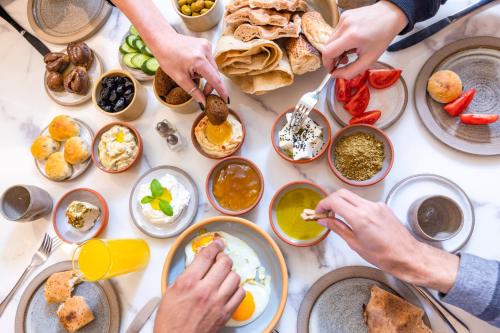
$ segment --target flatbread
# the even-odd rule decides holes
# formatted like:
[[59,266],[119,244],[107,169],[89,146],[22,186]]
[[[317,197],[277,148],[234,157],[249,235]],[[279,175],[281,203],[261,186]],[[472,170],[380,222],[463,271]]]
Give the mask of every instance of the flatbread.
[[371,297],[364,311],[365,320],[367,324],[369,333],[432,333],[432,331],[423,321],[423,310],[401,298],[374,285],[371,290]]
[[287,25],[291,19],[292,13],[290,12],[280,12],[273,9],[264,9],[260,8],[256,9],[253,9],[249,7],[244,7],[239,9],[232,13],[226,14],[224,21],[226,26],[230,26],[235,27],[241,24],[248,23],[248,24],[260,26],[265,25],[279,26],[283,27]]
[[222,36],[217,43],[214,57],[220,72],[229,77],[239,75],[256,75],[269,72],[277,67],[279,62],[283,58],[283,53],[280,47],[272,41],[261,39],[256,39],[246,42],[241,41],[233,36]]
[[334,31],[334,28],[327,24],[320,13],[315,11],[311,11],[306,13],[302,17],[302,31],[306,37],[309,42],[318,50],[322,52],[328,43]]
[[287,58],[283,52],[283,56],[276,68],[268,72],[257,75],[237,76],[231,77],[232,80],[244,93],[259,95],[293,84],[294,76]]
[[294,14],[292,21],[287,23],[287,25],[283,27],[267,25],[263,26],[255,26],[247,23],[239,25],[236,28],[232,27],[226,27],[224,34],[234,35],[234,37],[240,40],[245,41],[249,41],[256,38],[269,40],[273,40],[286,37],[290,37],[297,38],[299,35],[301,29],[300,18],[299,14]]
[[231,13],[243,7],[258,8],[272,8],[281,11],[300,12],[304,12],[308,10],[307,0],[234,0],[225,7],[227,12]]
[[299,75],[306,74],[304,73],[315,71],[321,67],[321,56],[318,50],[315,49],[306,39],[302,34],[297,38],[290,38],[286,41],[285,46],[286,51],[290,62],[291,68],[294,74]]

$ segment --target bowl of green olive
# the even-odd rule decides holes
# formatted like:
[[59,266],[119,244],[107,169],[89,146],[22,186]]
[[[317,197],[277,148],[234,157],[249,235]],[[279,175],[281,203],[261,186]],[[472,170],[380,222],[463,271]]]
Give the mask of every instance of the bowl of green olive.
[[193,31],[199,32],[208,30],[215,26],[222,18],[224,9],[221,0],[172,0],[172,4],[176,8],[177,12],[188,28]]

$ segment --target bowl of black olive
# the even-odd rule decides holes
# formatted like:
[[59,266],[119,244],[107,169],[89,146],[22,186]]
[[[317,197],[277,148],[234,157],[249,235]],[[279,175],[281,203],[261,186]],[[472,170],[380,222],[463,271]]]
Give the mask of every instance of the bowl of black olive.
[[124,121],[131,121],[137,119],[145,110],[147,102],[147,96],[144,88],[132,75],[122,70],[116,69],[104,73],[99,79],[93,90],[92,98],[95,105],[100,111],[106,114],[117,118]]

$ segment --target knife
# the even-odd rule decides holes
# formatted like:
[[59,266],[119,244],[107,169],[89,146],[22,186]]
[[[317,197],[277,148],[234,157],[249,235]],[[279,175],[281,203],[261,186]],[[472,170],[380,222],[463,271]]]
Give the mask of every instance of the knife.
[[160,302],[160,297],[154,297],[145,304],[143,308],[139,311],[127,329],[125,333],[138,333],[147,321],[154,311]]
[[387,51],[392,52],[404,49],[416,44],[438,32],[450,24],[478,8],[487,4],[495,0],[481,0],[471,5],[453,15],[447,17],[438,21],[431,25],[399,41],[392,44],[388,47]]
[[0,17],[4,18],[7,22],[17,30],[35,49],[43,56],[50,52],[50,49],[37,38],[27,31],[13,19],[0,4]]

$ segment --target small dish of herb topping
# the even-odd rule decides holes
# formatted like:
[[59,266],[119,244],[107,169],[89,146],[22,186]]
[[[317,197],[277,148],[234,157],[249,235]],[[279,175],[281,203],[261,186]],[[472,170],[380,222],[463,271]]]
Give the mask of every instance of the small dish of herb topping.
[[381,130],[371,125],[360,124],[345,127],[337,133],[333,139],[332,145],[329,150],[328,157],[330,167],[333,172],[339,179],[348,184],[354,186],[369,186],[377,183],[383,180],[391,170],[394,159],[394,151],[392,143],[388,136]]

